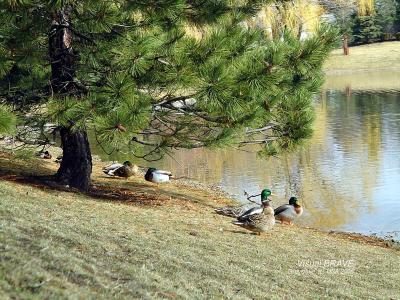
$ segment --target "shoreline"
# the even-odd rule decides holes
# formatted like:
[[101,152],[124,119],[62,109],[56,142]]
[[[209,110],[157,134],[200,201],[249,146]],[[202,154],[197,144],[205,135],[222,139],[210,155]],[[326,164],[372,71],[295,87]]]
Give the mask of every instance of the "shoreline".
[[350,75],[366,74],[370,73],[371,74],[379,72],[391,72],[400,73],[400,68],[396,66],[394,67],[368,68],[348,69],[339,69],[341,68],[335,69],[324,69],[324,72],[327,77],[331,76]]
[[380,91],[400,91],[400,69],[383,69],[381,70],[371,70],[360,72],[347,72],[335,74],[325,75],[325,81],[323,86],[323,90],[333,90],[344,91],[347,93],[351,93],[351,91],[365,91],[369,92]]
[[[217,200],[213,208],[225,205],[238,205],[243,204],[240,200],[233,198],[235,196],[224,190],[217,184],[207,184],[191,178],[177,178],[168,183],[171,187],[176,188],[184,194],[189,194],[192,189],[206,197],[213,195]],[[295,224],[294,226],[301,230],[309,230],[323,234],[332,235],[340,238],[347,239],[370,245],[386,248],[392,248],[400,251],[400,241],[391,237],[380,236],[375,233],[368,234],[356,232],[317,228]],[[101,168],[109,164],[113,163],[113,161],[103,161],[97,156],[93,161],[93,183],[94,187],[103,185],[104,181],[97,182],[101,176],[108,179],[106,181],[116,181],[111,177],[103,176]],[[59,148],[51,145],[50,150],[55,154],[52,160],[45,160],[38,158],[33,158],[34,164],[43,166],[47,172],[50,171],[56,172],[57,163],[53,163],[49,164],[49,162],[53,162],[54,158],[61,152]],[[139,168],[139,173],[131,177],[135,179],[135,181],[144,181],[143,177],[145,173],[144,168]],[[15,182],[15,176],[5,176],[0,173],[0,180]],[[9,156],[9,152],[2,152],[0,149],[0,163],[3,155]],[[43,185],[45,189],[52,190],[52,187],[46,187]],[[72,190],[68,192],[77,193]],[[204,203],[199,203],[199,205],[204,205]],[[68,189],[63,189],[64,191],[68,191]],[[19,183],[23,185],[25,183]]]
[[[397,240],[390,237],[375,236],[373,232],[370,236],[369,234],[355,232],[349,231],[345,231],[326,229],[326,230],[318,228],[294,224],[297,228],[321,233],[335,236],[335,237],[352,240],[358,242],[365,244],[372,245],[385,248],[392,248],[400,250],[400,240]],[[180,181],[179,178],[176,182],[181,185],[187,188],[194,188],[206,193],[217,192],[225,198],[227,198],[234,204],[243,204],[238,200],[233,198],[233,196],[227,192],[217,185],[208,185],[194,180],[184,181]],[[281,226],[278,221],[278,226]]]
[[[80,193],[69,188],[46,185],[39,181],[29,181],[34,174],[45,175],[53,174],[58,164],[44,160],[20,161],[2,153],[0,157],[0,217],[2,221],[0,247],[5,258],[0,269],[0,294],[13,298],[68,298],[75,295],[87,299],[177,298],[182,299],[227,298],[254,299],[311,298],[328,290],[331,298],[377,298],[395,298],[400,286],[398,279],[400,272],[400,247],[378,238],[346,233],[328,232],[310,228],[277,224],[271,231],[259,236],[232,224],[233,219],[215,213],[213,208],[233,203],[234,199],[215,191],[219,188],[178,181],[158,186],[147,182],[139,174],[127,180],[105,177],[100,169],[106,163],[94,162],[93,181],[97,195]],[[374,289],[370,289],[370,283],[374,281]],[[292,289],[284,288],[290,282]]]

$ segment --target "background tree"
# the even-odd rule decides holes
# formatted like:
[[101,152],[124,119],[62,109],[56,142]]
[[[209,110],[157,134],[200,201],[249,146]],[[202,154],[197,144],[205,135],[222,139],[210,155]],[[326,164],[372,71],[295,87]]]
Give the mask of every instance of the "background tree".
[[318,3],[324,8],[325,12],[331,23],[333,23],[339,28],[342,35],[346,35],[351,36],[352,32],[352,25],[353,27],[355,13],[357,12],[358,2],[357,0],[319,0]]
[[322,16],[324,13],[324,8],[316,2],[305,0],[296,0],[294,1],[286,1],[279,3],[274,2],[264,6],[262,10],[255,19],[257,25],[265,28],[270,38],[274,38],[282,36],[283,31],[289,29],[294,34],[298,36],[299,38],[304,39],[309,35],[313,35],[318,29],[322,21]]
[[397,39],[400,40],[400,0],[396,0],[396,16],[394,22],[394,31],[399,35]]
[[[270,154],[289,148],[310,135],[313,116],[312,97],[319,89],[323,77],[321,66],[335,41],[336,33],[323,26],[315,35],[303,42],[286,30],[278,39],[269,40],[262,29],[244,26],[244,22],[260,10],[265,1],[178,0],[134,1],[86,1],[67,0],[63,1],[9,0],[0,4],[0,41],[5,53],[0,69],[5,70],[0,79],[2,92],[1,101],[13,104],[26,128],[37,128],[40,143],[49,143],[42,127],[49,121],[56,123],[63,149],[63,160],[56,177],[59,182],[84,190],[89,190],[92,164],[87,132],[93,132],[97,141],[106,152],[116,151],[128,143],[131,155],[149,160],[161,158],[170,148],[190,148],[210,146],[259,144],[264,146],[261,151]],[[24,133],[20,132],[17,137],[24,141]]]
[[360,0],[356,1],[330,0],[319,0],[319,3],[323,6],[327,13],[333,20],[332,20],[340,30],[341,33],[348,36],[351,44],[364,44],[394,39],[400,25],[398,17],[399,7],[399,0]]
[[377,21],[382,28],[383,36],[384,40],[390,39],[396,32],[396,13],[399,5],[396,0],[377,0],[375,6],[376,7]]
[[355,21],[352,29],[353,39],[354,44],[364,44],[376,42],[380,40],[383,34],[381,25],[378,21],[376,14],[371,14],[373,15],[357,16],[355,17]]
[[396,31],[396,14],[397,4],[395,0],[377,0],[372,2],[373,7],[362,10],[359,9],[358,15],[354,15],[354,22],[352,28],[352,33],[354,37],[354,42],[357,44],[362,44],[393,39]]

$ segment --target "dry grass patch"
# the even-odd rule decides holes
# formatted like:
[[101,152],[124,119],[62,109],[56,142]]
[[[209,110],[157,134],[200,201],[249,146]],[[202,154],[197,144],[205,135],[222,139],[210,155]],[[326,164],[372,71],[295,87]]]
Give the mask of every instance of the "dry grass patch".
[[394,41],[392,42],[388,42],[365,45],[353,47],[350,47],[350,55],[346,56],[343,55],[343,49],[338,49],[333,51],[324,66],[325,71],[329,75],[357,72],[362,72],[374,70],[400,70],[400,41]]

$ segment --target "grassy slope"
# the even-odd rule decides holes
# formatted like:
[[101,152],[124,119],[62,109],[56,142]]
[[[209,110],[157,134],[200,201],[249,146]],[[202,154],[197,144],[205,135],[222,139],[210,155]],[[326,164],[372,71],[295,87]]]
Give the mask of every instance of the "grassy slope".
[[324,67],[327,74],[334,74],[351,72],[355,72],[377,70],[400,70],[400,41],[379,43],[354,47],[350,47],[350,55],[344,56],[341,49],[334,50]]
[[[331,234],[295,227],[276,226],[269,236],[254,236],[230,224],[231,219],[213,214],[212,207],[227,201],[212,194],[171,184],[158,188],[136,177],[127,181],[108,180],[101,177],[98,164],[95,168],[96,183],[111,184],[133,189],[138,198],[151,198],[164,205],[136,205],[134,198],[130,203],[106,201],[77,194],[43,189],[8,181],[0,181],[0,298],[37,298],[105,299],[118,298],[230,298],[234,299],[253,298],[259,299],[335,297],[396,298],[400,293],[400,252],[394,249],[368,245]],[[317,267],[326,260],[354,260],[354,268],[337,274],[334,267]],[[11,164],[14,172],[19,172],[25,168],[21,163],[0,160],[0,165]],[[36,171],[43,173],[49,172],[37,165]],[[299,265],[299,261],[309,263],[306,267]]]

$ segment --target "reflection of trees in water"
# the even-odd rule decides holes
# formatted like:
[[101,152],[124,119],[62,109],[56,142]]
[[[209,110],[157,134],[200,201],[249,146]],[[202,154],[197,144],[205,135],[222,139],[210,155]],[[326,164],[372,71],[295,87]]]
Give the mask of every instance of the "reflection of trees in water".
[[[289,179],[288,182],[297,182],[289,190],[296,190],[301,199],[302,199],[308,213],[302,221],[303,224],[318,227],[337,227],[347,223],[352,219],[356,217],[354,211],[345,209],[347,205],[351,204],[355,199],[346,194],[338,182],[334,171],[336,164],[330,164],[338,159],[332,151],[333,146],[330,142],[330,128],[328,116],[328,110],[326,98],[322,97],[321,101],[317,104],[316,109],[315,132],[307,148],[293,155],[289,155],[287,159],[292,170],[297,170],[295,179]],[[291,177],[294,173],[289,173]]]
[[[400,98],[399,93],[392,97],[386,94],[355,93],[339,94],[335,92],[322,96],[316,107],[315,134],[306,149],[288,157],[283,167],[286,171],[287,183],[286,192],[295,191],[303,198],[310,215],[302,222],[319,227],[333,227],[343,225],[350,222],[357,217],[357,208],[371,212],[373,208],[374,193],[380,176],[383,157],[383,117],[388,109],[393,112],[400,112],[399,101],[395,102],[397,107],[389,108],[392,104],[390,98]],[[387,128],[386,136],[392,131],[399,133],[399,123],[397,127]]]
[[328,118],[333,125],[330,134],[332,139],[332,143],[323,143],[327,146],[327,150],[335,151],[333,162],[336,166],[335,171],[337,179],[335,184],[336,188],[340,190],[341,198],[347,200],[340,206],[344,209],[349,206],[372,209],[373,193],[376,186],[381,164],[381,117],[382,113],[381,109],[382,103],[375,96],[368,94],[354,94],[349,97],[344,95],[335,95],[327,100],[334,102],[328,109],[329,114]]

